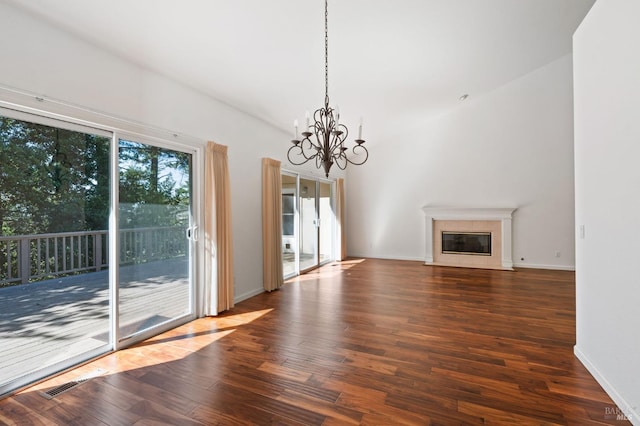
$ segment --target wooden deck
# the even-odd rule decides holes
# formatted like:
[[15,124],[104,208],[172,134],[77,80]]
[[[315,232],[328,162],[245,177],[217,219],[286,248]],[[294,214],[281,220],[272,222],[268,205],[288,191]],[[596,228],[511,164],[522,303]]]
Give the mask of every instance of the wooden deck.
[[[364,259],[331,264],[292,280],[277,291],[261,294],[238,304],[232,311],[215,318],[202,318],[105,357],[0,401],[0,423],[27,425],[248,425],[462,425],[629,425],[617,417],[617,407],[572,353],[575,340],[575,274],[565,271],[520,270],[513,272],[425,266],[418,262]],[[38,391],[47,390],[99,368],[106,373],[48,401]]]
[[[3,288],[0,288],[0,384],[8,382],[36,368],[44,368],[73,357],[104,346],[109,343],[109,309],[108,270]],[[143,327],[188,313],[189,291],[188,281],[183,272],[187,270],[186,257],[167,261],[148,263],[143,265],[122,267],[120,271],[121,335],[126,336]]]

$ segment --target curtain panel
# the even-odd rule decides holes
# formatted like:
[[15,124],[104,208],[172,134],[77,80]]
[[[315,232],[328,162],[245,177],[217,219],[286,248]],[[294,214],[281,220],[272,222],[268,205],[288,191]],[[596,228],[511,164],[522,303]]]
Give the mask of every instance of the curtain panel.
[[205,208],[205,217],[204,230],[205,234],[204,289],[203,293],[204,305],[203,314],[208,315],[214,315],[234,307],[233,247],[231,213],[230,185],[227,150],[227,146],[208,141],[205,160],[205,192],[204,196]]
[[281,191],[282,183],[280,161],[268,158],[262,158],[262,221],[263,243],[263,285],[265,290],[269,292],[277,289],[281,287],[283,283],[282,244],[282,198]]

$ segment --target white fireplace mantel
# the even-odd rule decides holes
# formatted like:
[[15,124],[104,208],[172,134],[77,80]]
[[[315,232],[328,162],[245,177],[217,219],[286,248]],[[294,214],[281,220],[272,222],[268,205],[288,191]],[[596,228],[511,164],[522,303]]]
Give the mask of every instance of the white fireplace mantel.
[[425,264],[434,264],[433,255],[433,225],[435,220],[453,220],[476,221],[501,221],[502,261],[502,269],[513,270],[512,249],[512,223],[513,213],[518,208],[486,208],[444,207],[424,206],[422,209],[425,215],[426,224],[425,229],[426,253],[425,260]]

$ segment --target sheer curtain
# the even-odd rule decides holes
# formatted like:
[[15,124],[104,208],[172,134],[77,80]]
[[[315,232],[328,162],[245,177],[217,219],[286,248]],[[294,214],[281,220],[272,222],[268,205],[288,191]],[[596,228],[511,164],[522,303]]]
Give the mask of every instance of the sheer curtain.
[[231,215],[230,187],[227,150],[227,146],[208,141],[205,160],[205,192],[204,196],[205,208],[204,238],[205,258],[204,264],[203,315],[216,315],[220,312],[233,308],[234,304],[233,269],[233,251]]
[[280,161],[268,158],[262,158],[262,218],[263,240],[263,285],[265,290],[270,292],[281,287],[283,283],[282,244],[282,213],[281,176]]
[[336,245],[337,249],[336,260],[340,261],[345,260],[347,256],[346,249],[346,237],[345,214],[345,198],[344,179],[339,177],[336,181],[336,213],[337,235],[338,241]]

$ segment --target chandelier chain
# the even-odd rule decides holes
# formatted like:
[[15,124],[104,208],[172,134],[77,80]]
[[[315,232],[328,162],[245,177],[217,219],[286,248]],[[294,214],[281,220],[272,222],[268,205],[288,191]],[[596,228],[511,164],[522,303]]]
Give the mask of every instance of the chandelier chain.
[[328,89],[328,0],[325,0],[325,104],[329,104]]

